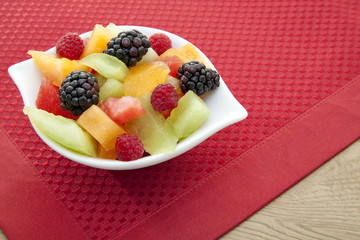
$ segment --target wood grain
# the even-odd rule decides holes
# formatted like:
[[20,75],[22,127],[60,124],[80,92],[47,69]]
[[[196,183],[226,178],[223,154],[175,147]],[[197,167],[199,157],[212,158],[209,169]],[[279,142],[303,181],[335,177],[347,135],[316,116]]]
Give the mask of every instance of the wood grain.
[[7,240],[6,236],[5,235],[1,230],[0,228],[0,240]]
[[357,141],[286,192],[228,233],[221,238],[222,240],[245,239],[249,240],[268,239],[282,239],[286,240],[297,239],[355,240],[360,240],[360,140]]
[[[240,240],[244,239],[249,240],[267,239],[286,240],[298,239],[307,240],[345,240],[360,240],[360,139],[354,143],[300,182],[245,221],[223,236],[220,240]],[[0,231],[0,240],[7,240],[6,236]]]

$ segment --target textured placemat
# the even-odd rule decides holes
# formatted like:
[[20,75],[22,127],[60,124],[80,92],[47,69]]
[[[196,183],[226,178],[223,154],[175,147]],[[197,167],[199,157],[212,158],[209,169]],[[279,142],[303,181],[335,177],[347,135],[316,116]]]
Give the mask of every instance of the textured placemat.
[[[0,9],[1,19],[0,53],[1,63],[0,123],[5,135],[9,137],[31,168],[42,181],[54,198],[90,239],[116,239],[134,229],[139,229],[139,233],[146,233],[147,229],[141,228],[141,224],[155,214],[163,211],[168,218],[177,217],[176,213],[163,210],[169,204],[175,205],[179,198],[218,173],[222,169],[322,101],[355,78],[360,72],[360,4],[356,1],[253,1],[249,2],[203,1],[188,1],[180,3],[173,1],[151,1],[146,2],[130,1],[117,2],[111,1],[45,1],[5,1]],[[96,23],[106,25],[110,22],[120,25],[137,25],[158,28],[174,33],[193,43],[203,51],[214,64],[234,95],[249,112],[249,117],[244,121],[222,130],[192,150],[170,161],[149,168],[131,171],[108,171],[91,168],[73,162],[57,154],[43,143],[35,133],[26,117],[22,113],[23,104],[19,92],[7,73],[7,68],[11,65],[29,58],[26,53],[29,49],[46,50],[53,46],[58,38],[69,31],[81,33],[91,30]],[[220,230],[212,231],[212,225],[204,223],[199,229],[209,233],[208,238],[214,238],[243,219],[234,217]],[[0,228],[15,239],[22,239],[7,225],[11,221],[0,213]],[[31,239],[32,220],[22,226],[24,234],[28,232],[27,239]],[[353,136],[343,140],[349,144]],[[57,209],[55,204],[47,216]],[[62,223],[58,229],[68,227]],[[211,207],[204,204],[204,211]],[[31,219],[36,223],[35,214]],[[12,181],[22,181],[15,177]],[[262,202],[271,201],[269,197]],[[50,236],[39,235],[46,239]],[[186,219],[182,219],[185,228]],[[7,199],[3,194],[0,199]]]

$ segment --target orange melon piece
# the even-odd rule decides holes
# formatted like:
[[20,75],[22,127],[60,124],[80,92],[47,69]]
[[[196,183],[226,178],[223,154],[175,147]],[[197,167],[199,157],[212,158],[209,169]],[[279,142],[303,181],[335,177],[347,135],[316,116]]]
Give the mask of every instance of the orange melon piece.
[[57,55],[46,52],[29,50],[27,53],[31,55],[40,71],[44,76],[44,77],[50,81],[55,85],[59,87],[68,74],[73,71],[78,70],[90,71],[92,69],[87,66],[80,63],[76,60],[70,60],[66,58],[58,58]]
[[89,134],[93,136],[102,146],[107,152],[115,148],[115,144],[117,137],[125,132],[125,130],[117,124],[109,117],[106,114],[101,108],[96,105],[93,105],[88,109],[81,115],[77,121],[79,125],[89,132]]
[[113,33],[108,29],[99,24],[96,24],[94,28],[90,38],[86,45],[82,54],[80,58],[81,59],[93,53],[101,53],[104,51],[103,50],[107,49],[107,44],[114,36],[115,38],[115,34]]
[[179,48],[171,48],[166,51],[162,54],[161,53],[160,58],[163,58],[167,56],[178,56],[184,63],[187,62],[195,60],[200,62],[205,63],[204,59],[203,58],[200,54],[199,52],[192,44],[188,43],[183,46]]
[[112,149],[108,151],[105,150],[99,142],[98,145],[98,153],[97,157],[99,158],[106,159],[116,159],[117,157],[117,155],[116,148]]
[[127,132],[125,133],[129,133],[135,135],[139,134],[137,132],[136,125],[132,122],[127,122],[123,124],[122,125],[123,129]]
[[124,95],[127,96],[132,96],[136,97],[152,91],[158,84],[164,83],[167,77],[170,72],[170,70],[167,64],[163,62],[159,61],[154,61],[156,62],[151,62],[135,66],[130,69],[129,73],[127,74],[123,83]]

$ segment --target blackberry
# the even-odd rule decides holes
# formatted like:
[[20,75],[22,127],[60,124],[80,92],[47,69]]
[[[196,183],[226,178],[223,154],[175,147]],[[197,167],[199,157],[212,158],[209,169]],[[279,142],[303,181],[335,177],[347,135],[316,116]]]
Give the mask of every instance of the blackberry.
[[97,79],[95,78],[93,74],[83,71],[72,71],[65,79],[62,83],[59,89],[59,93],[61,104],[61,108],[65,111],[70,111],[75,116],[81,115],[83,112],[94,104],[99,104],[99,88]]
[[116,57],[129,67],[135,66],[137,62],[141,60],[151,46],[150,40],[143,34],[137,30],[133,29],[133,30],[122,32],[119,33],[117,37],[112,38],[107,44],[107,49],[102,52]]
[[190,90],[194,91],[199,96],[211,90],[213,90],[219,87],[220,81],[219,83],[220,78],[219,74],[215,71],[211,69],[206,68],[204,64],[197,61],[190,61],[192,62],[187,62],[180,66],[178,70],[177,77],[180,81],[180,87],[182,92],[185,93]]

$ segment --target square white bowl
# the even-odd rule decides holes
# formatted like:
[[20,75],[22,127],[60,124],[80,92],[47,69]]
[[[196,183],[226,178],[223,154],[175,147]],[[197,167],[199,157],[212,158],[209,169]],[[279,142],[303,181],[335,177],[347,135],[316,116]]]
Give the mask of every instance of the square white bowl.
[[[102,169],[113,170],[126,170],[142,168],[154,165],[168,160],[180,155],[196,146],[220,130],[234,123],[241,121],[246,118],[248,114],[244,107],[236,100],[224,82],[220,77],[220,86],[215,90],[207,94],[202,97],[210,110],[210,114],[202,126],[194,133],[182,141],[178,143],[175,152],[168,154],[160,154],[148,156],[129,162],[107,159],[103,159],[91,157],[72,151],[55,142],[40,131],[33,124],[33,127],[42,140],[50,147],[63,156],[76,162],[89,166]],[[41,82],[42,76],[33,59],[31,59],[12,65],[8,70],[11,77],[17,86],[20,92],[25,105],[28,106],[36,107],[36,100]],[[169,36],[172,42],[174,48],[180,47],[190,42],[174,34],[161,30],[153,28],[138,26],[118,26],[122,30],[136,29],[149,37],[153,34],[160,32]],[[198,48],[198,50],[205,60],[206,64],[216,70],[208,58]],[[82,38],[91,37],[91,31],[81,35]],[[55,53],[55,46],[47,51]]]

